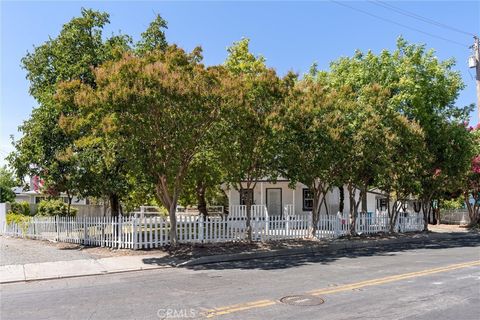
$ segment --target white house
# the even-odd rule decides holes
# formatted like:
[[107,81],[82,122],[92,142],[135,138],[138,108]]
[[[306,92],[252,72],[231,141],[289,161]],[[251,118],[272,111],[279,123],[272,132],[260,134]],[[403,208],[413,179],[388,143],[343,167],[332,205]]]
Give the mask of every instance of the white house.
[[[228,197],[230,206],[240,205],[244,205],[247,196],[252,196],[254,205],[266,205],[269,216],[282,216],[285,212],[287,206],[294,209],[295,214],[307,213],[312,211],[313,199],[310,191],[308,187],[301,183],[297,183],[294,189],[289,187],[289,181],[285,179],[278,179],[275,183],[266,179],[258,180],[253,189],[243,189],[239,192],[232,188],[225,189],[226,193]],[[377,192],[369,192],[367,195],[367,212],[373,212],[386,210],[387,205],[385,195],[379,191]],[[329,214],[339,212],[340,192],[338,188],[334,188],[327,195],[327,204],[329,208]],[[344,213],[349,212],[349,198],[347,188],[344,188]],[[325,213],[325,209],[322,204],[321,213]]]
[[[41,201],[47,199],[48,195],[42,193],[41,191],[43,187],[43,181],[38,176],[34,176],[30,178],[28,191],[21,187],[17,187],[12,189],[16,195],[15,202],[26,202],[30,204],[37,204]],[[72,199],[72,204],[76,204],[81,205],[88,204],[88,201],[85,199],[81,199],[77,197],[73,196]],[[68,203],[68,197],[65,193],[61,193],[58,198],[62,199],[65,203]]]

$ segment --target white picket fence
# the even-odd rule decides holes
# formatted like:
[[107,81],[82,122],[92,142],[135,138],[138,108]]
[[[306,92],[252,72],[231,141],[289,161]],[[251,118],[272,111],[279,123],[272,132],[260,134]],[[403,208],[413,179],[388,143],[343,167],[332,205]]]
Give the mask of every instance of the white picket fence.
[[[10,223],[2,228],[4,235],[81,244],[91,246],[98,246],[135,249],[161,247],[169,244],[169,236],[170,224],[169,218],[161,215],[140,217],[134,215],[119,217],[68,217],[34,218],[23,224]],[[177,234],[179,243],[203,243],[241,241],[247,240],[247,206],[231,206],[229,216],[218,215],[209,217],[205,219],[200,215],[177,215]],[[253,240],[258,241],[289,239],[300,239],[309,236],[312,224],[311,214],[294,214],[293,205],[287,205],[282,216],[269,216],[265,206],[261,205],[253,205],[251,209],[251,226]],[[316,237],[323,239],[333,239],[350,233],[350,222],[346,216],[330,215],[320,215],[318,223]],[[379,213],[377,214],[360,214],[356,222],[356,232],[362,234],[371,234],[389,231],[389,220],[387,215]],[[398,232],[419,231],[423,229],[423,216],[419,214],[400,215],[395,228]]]

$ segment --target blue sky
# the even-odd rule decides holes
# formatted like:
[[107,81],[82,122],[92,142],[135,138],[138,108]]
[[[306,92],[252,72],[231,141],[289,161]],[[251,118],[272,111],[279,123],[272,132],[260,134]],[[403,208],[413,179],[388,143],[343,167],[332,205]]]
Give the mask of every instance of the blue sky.
[[[327,69],[330,61],[353,54],[356,49],[379,51],[383,49],[394,49],[397,36],[402,35],[410,42],[424,43],[430,48],[435,48],[440,59],[455,58],[457,62],[456,69],[460,71],[467,86],[457,99],[457,105],[461,106],[476,102],[474,69],[468,69],[467,59],[471,52],[468,47],[473,41],[471,36],[435,26],[391,11],[367,1],[345,2],[348,5],[370,13],[465,45],[461,46],[384,21],[329,1],[305,2],[117,2],[111,1],[97,2],[39,2],[1,1],[1,92],[0,135],[0,164],[11,149],[9,135],[20,137],[17,128],[30,114],[36,103],[28,94],[28,83],[19,61],[33,46],[42,44],[50,36],[55,37],[63,24],[73,17],[79,15],[81,6],[109,12],[111,22],[105,31],[106,35],[120,31],[132,35],[135,41],[158,12],[168,21],[169,27],[167,34],[168,40],[190,50],[199,44],[203,47],[206,65],[222,63],[226,56],[226,49],[234,41],[247,37],[251,39],[251,50],[266,57],[267,63],[281,74],[291,70],[301,73],[305,73],[313,62],[317,62],[321,69]],[[446,1],[398,2],[389,2],[397,7],[475,34],[480,33],[480,1],[461,2],[457,1]],[[475,125],[478,121],[475,111],[470,122]]]

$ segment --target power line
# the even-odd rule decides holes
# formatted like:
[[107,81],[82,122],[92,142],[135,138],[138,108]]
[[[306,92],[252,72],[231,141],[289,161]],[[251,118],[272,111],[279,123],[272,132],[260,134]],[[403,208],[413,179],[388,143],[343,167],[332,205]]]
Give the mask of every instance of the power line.
[[437,38],[460,46],[469,48],[469,46],[459,42],[439,36],[410,26],[385,18],[369,12],[334,0],[329,0],[334,3],[351,9],[376,18],[386,22],[394,24],[414,31],[427,35],[431,37]]
[[474,36],[474,34],[466,31],[461,30],[457,28],[446,24],[420,15],[392,5],[392,4],[383,1],[377,0],[369,1],[369,2],[376,5],[409,17],[419,20],[423,22],[447,29],[470,36]]

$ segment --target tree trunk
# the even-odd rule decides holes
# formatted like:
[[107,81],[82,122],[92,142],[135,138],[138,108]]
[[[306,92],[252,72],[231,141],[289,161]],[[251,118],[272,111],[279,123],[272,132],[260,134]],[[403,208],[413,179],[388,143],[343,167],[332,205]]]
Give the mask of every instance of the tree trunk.
[[172,245],[174,247],[178,245],[177,230],[176,211],[177,203],[176,199],[174,199],[171,204],[169,208],[170,229],[169,233],[171,246]]
[[119,211],[120,203],[119,198],[117,194],[110,194],[109,198],[111,211],[111,216],[114,217],[118,217],[119,215],[120,209]]
[[[253,240],[252,219],[251,208],[253,204],[253,190],[251,196],[249,191],[247,191],[246,196],[247,197],[243,200],[246,206],[246,225],[247,239],[249,242],[253,242]],[[256,184],[254,184],[252,188],[252,181],[247,181],[246,186],[246,190],[250,190],[254,188]],[[240,187],[239,191],[240,193],[242,189],[242,185],[240,182]]]
[[431,200],[431,206],[430,204],[431,208],[430,214],[432,218],[432,219],[431,223],[433,224],[437,224],[436,213],[436,208],[434,208],[434,200]]
[[71,205],[73,196],[71,196],[69,190],[66,190],[67,198],[68,202],[67,207],[67,215],[70,216],[71,212]]
[[362,188],[361,193],[361,211],[362,213],[366,213],[368,209],[367,206],[367,201],[368,185],[369,184],[365,183]]
[[440,198],[437,202],[437,207],[436,207],[434,212],[436,220],[436,224],[439,225],[441,224],[440,209],[440,200],[441,202]]
[[[403,205],[403,200],[399,200],[399,197],[397,193],[393,208],[391,211],[389,207],[390,228],[390,233],[394,233],[397,220],[399,219],[399,214],[401,209]],[[388,201],[390,200],[388,197]]]
[[464,200],[466,204],[469,216],[470,221],[469,226],[471,227],[480,224],[480,199],[478,195],[473,190],[472,194],[474,202],[473,206],[470,202],[470,194],[467,190],[465,193],[464,191]]
[[314,196],[313,200],[312,215],[312,220],[311,218],[312,223],[310,231],[310,236],[311,238],[315,238],[317,233],[319,218],[319,213],[322,202],[319,198],[320,194],[315,188],[312,191]]
[[393,218],[392,209],[390,205],[390,191],[387,196],[387,212],[389,219],[389,231],[390,233],[394,233],[395,231],[395,222],[391,220],[393,220]]
[[198,181],[196,187],[197,206],[198,208],[199,213],[202,214],[205,219],[207,218],[208,213],[206,199],[205,200],[206,189],[205,184],[204,184],[200,181]]
[[324,194],[323,195],[323,203],[326,211],[325,211],[327,216],[329,215],[329,211],[328,204],[326,196],[328,195]]
[[430,197],[426,199],[422,199],[422,209],[424,220],[424,227],[423,231],[428,231],[428,225],[431,207]]
[[339,213],[340,211],[343,215],[344,205],[344,187],[343,185],[339,187]]
[[248,196],[245,203],[246,203],[246,223],[247,239],[249,242],[253,242],[252,228],[251,223],[251,208],[252,202],[251,197]]
[[357,211],[357,207],[355,201],[355,195],[353,186],[350,182],[347,187],[349,194],[349,202],[350,208],[349,206],[350,224],[350,234],[352,235],[356,235],[356,225]]

